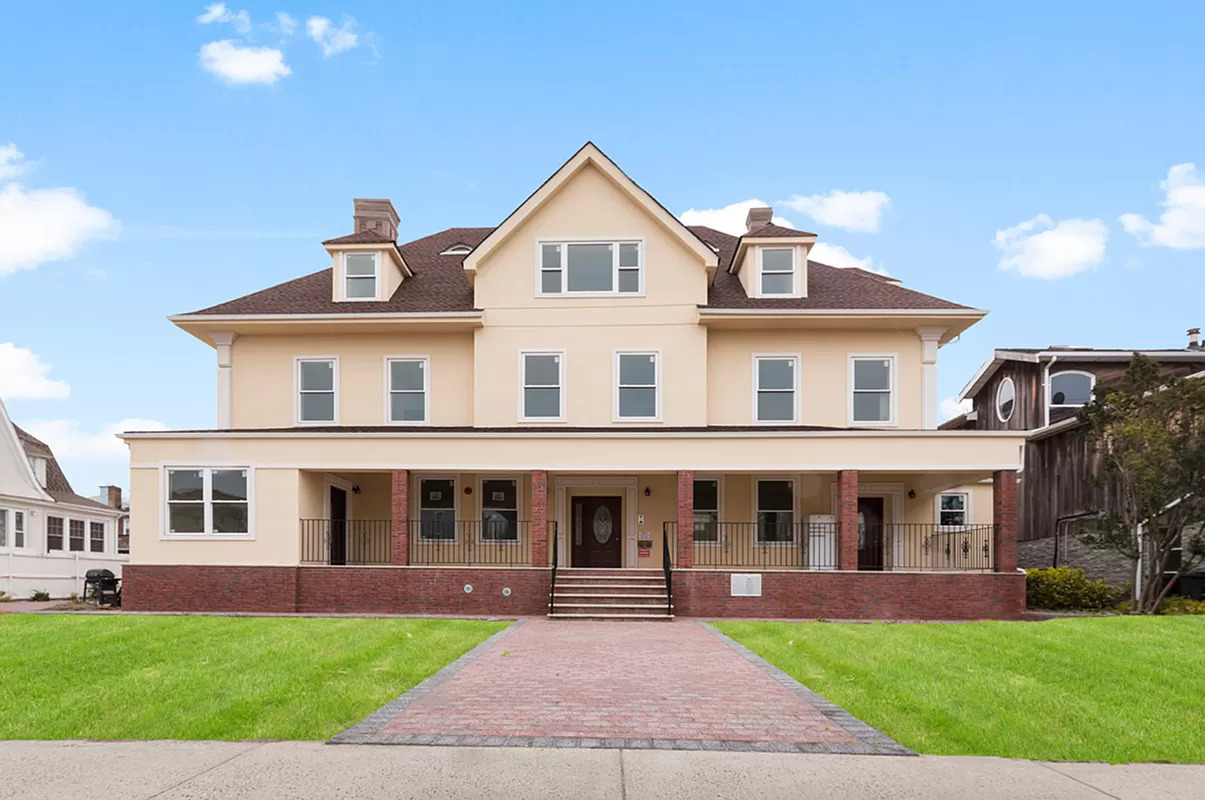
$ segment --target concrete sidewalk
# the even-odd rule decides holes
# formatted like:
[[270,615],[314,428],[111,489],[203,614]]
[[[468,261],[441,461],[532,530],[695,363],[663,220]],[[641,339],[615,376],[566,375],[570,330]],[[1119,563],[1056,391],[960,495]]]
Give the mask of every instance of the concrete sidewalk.
[[200,798],[463,798],[609,798],[626,800],[727,797],[766,800],[777,798],[930,798],[934,800],[1053,798],[1118,798],[1122,800],[1180,800],[1198,795],[1205,782],[1205,766],[1044,763],[991,758],[818,755],[759,753],[511,748],[332,746],[314,742],[66,742],[0,742],[0,799],[57,800],[67,797],[111,797],[129,800]]

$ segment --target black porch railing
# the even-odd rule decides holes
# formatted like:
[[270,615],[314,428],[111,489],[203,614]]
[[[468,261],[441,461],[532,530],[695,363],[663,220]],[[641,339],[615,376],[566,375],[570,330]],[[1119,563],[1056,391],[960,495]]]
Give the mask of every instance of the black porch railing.
[[859,529],[859,543],[858,558],[859,569],[870,570],[942,571],[992,571],[993,525],[944,526],[920,523],[884,523],[864,525]]
[[357,565],[372,565],[389,564],[391,560],[391,520],[355,520],[301,519],[301,564]]
[[[453,520],[447,519],[415,520],[410,523],[409,564],[448,565],[490,565],[531,566],[531,522],[494,518],[482,520]],[[555,539],[556,525],[554,521],[547,521],[547,535],[551,541]]]

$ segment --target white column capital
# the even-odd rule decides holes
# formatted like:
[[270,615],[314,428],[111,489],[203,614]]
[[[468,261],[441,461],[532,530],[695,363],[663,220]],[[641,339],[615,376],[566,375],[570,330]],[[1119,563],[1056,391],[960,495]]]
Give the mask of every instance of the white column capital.
[[937,361],[937,354],[941,337],[945,334],[947,328],[935,327],[917,327],[916,332],[922,343],[922,363],[927,364],[935,364]]
[[238,334],[231,332],[219,332],[210,334],[216,350],[218,367],[231,367],[231,346],[237,338]]

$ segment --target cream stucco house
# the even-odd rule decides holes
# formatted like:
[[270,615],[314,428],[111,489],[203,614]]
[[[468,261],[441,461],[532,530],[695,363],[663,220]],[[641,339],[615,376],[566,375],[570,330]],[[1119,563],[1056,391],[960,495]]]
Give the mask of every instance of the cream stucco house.
[[[455,228],[397,244],[398,215],[388,200],[356,200],[353,233],[324,242],[332,268],[170,321],[217,351],[216,429],[131,434],[132,562],[125,573],[127,607],[354,611],[532,613],[567,615],[708,615],[948,618],[1016,616],[1023,608],[1023,580],[1015,570],[1015,476],[1024,435],[1015,431],[937,431],[938,351],[986,312],[907,289],[893,278],[811,262],[816,235],[771,224],[771,209],[752,209],[743,237],[684,225],[593,145],[587,143],[495,228]],[[960,503],[942,493],[968,485]]]

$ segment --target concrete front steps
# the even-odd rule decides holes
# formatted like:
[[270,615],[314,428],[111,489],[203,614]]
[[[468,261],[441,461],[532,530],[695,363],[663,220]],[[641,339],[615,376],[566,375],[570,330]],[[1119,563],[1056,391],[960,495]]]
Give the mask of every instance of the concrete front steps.
[[667,605],[669,600],[663,570],[558,568],[549,617],[556,619],[637,620],[673,620],[673,615]]

